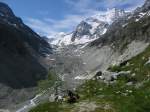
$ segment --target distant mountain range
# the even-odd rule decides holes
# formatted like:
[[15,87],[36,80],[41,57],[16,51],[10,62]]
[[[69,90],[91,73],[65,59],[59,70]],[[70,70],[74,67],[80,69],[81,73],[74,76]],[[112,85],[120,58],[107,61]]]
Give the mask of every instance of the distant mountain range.
[[[41,37],[33,31],[27,26],[22,22],[21,18],[15,16],[15,15],[8,5],[0,2],[0,108],[10,108],[14,107],[21,102],[25,101],[33,97],[37,91],[36,90],[37,84],[39,80],[45,79],[48,70],[55,70],[59,76],[61,80],[66,83],[59,89],[74,89],[83,82],[83,80],[91,79],[97,72],[107,73],[108,68],[111,66],[116,66],[126,62],[132,58],[136,56],[145,50],[148,46],[150,42],[150,1],[147,0],[143,6],[138,8],[132,12],[127,12],[116,8],[109,10],[104,14],[100,14],[94,15],[80,22],[77,26],[72,32],[67,34],[62,32],[55,35],[56,38],[47,39],[47,38]],[[38,104],[42,99],[41,96],[36,102],[33,102]],[[44,98],[48,99],[49,96],[44,94]],[[149,55],[146,57],[146,61],[148,61]],[[78,46],[82,46],[79,50]],[[132,70],[136,72],[136,68]]]
[[[99,112],[97,111],[106,112],[150,112],[150,95],[149,97],[150,88],[149,83],[150,85],[150,0],[145,0],[145,4],[130,13],[125,12],[117,9],[113,9],[104,15],[99,15],[94,16],[82,21],[72,33],[65,35],[67,34],[62,33],[58,35],[59,39],[52,42],[56,47],[55,53],[58,54],[56,58],[55,69],[62,78],[65,83],[64,86],[72,90],[76,89],[81,99],[79,100],[70,109],[70,103],[67,107],[65,103],[58,104],[54,103],[46,103],[38,106],[30,112],[38,111],[41,112],[44,110],[47,111],[52,110],[58,108],[57,112],[58,111],[65,112],[66,110],[70,112],[76,112],[80,111],[91,112]],[[51,105],[52,107],[48,106]]]
[[75,85],[76,81],[76,76],[79,80],[80,76],[82,80],[87,74],[87,77],[92,74],[98,71],[106,71],[110,65],[117,65],[132,58],[145,50],[149,44],[150,40],[149,38],[150,36],[149,30],[150,28],[150,20],[149,22],[150,14],[150,5],[149,0],[147,0],[143,6],[138,8],[132,12],[126,12],[122,10],[116,9],[109,10],[106,14],[102,15],[97,14],[82,21],[72,33],[68,34],[60,33],[56,39],[51,42],[53,45],[57,46],[55,51],[60,57],[55,61],[62,61],[56,63],[56,69],[61,72],[62,76],[66,78],[69,83],[71,87]]
[[55,38],[57,38],[52,40],[54,41],[51,41],[51,44],[59,46],[64,46],[72,44],[77,45],[81,44],[83,45],[88,43],[96,39],[101,35],[105,34],[108,28],[112,23],[120,18],[122,18],[128,15],[129,13],[119,9],[114,8],[110,10],[109,10],[104,14],[100,14],[94,15],[88,18],[87,18],[80,23],[73,32],[69,34],[61,33],[56,35]]

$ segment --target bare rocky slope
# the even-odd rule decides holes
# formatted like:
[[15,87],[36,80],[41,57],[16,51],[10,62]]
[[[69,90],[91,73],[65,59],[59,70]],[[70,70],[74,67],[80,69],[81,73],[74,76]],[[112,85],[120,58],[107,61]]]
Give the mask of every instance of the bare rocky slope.
[[[115,19],[115,21],[107,28],[107,32],[103,35],[99,35],[98,39],[97,39],[90,43],[86,46],[74,45],[68,45],[64,47],[58,47],[56,51],[57,57],[56,62],[56,71],[61,74],[59,75],[64,78],[62,79],[66,79],[65,81],[69,82],[69,86],[74,87],[77,83],[78,85],[78,81],[92,77],[91,74],[93,75],[98,71],[106,71],[109,66],[114,65],[118,65],[118,64],[130,59],[140,53],[148,47],[149,43],[149,39],[150,33],[149,34],[150,26],[149,28],[150,24],[149,17],[150,19],[149,10],[149,1],[146,1],[144,5],[142,7],[138,8],[134,11],[120,18]],[[80,33],[81,35],[82,33],[81,31],[85,32],[85,30],[81,30]],[[59,61],[57,60],[61,60],[61,62]],[[59,69],[57,69],[58,66]]]
[[[77,103],[71,105],[65,102],[60,103],[54,102],[48,102],[40,105],[33,109],[29,112],[33,112],[40,111],[38,112],[46,111],[51,112],[51,110],[58,112],[121,112],[149,112],[150,110],[149,106],[150,102],[150,98],[149,94],[150,88],[149,89],[150,79],[149,71],[150,55],[150,48],[149,44],[150,40],[150,20],[150,4],[149,0],[146,0],[145,4],[141,7],[137,9],[129,15],[124,18],[117,19],[112,25],[110,25],[107,31],[104,35],[98,36],[100,37],[83,48],[79,46],[70,45],[62,48],[58,48],[55,53],[58,53],[58,58],[56,62],[61,59],[61,63],[56,63],[56,71],[62,70],[61,76],[65,79],[64,81],[68,82],[68,85],[73,87],[72,85],[77,83],[77,81],[81,80],[90,79],[77,88],[78,93],[81,97]],[[111,79],[108,79],[107,75],[110,75]],[[99,71],[102,71],[102,73],[95,74]],[[68,71],[68,67],[71,68]],[[64,58],[60,58],[63,56]],[[78,57],[77,59],[74,57]],[[59,65],[59,69],[57,68]]]
[[47,74],[47,70],[42,62],[46,54],[51,54],[52,50],[49,44],[42,38],[33,31],[27,26],[23,23],[21,19],[15,16],[15,15],[9,7],[9,6],[5,4],[0,2],[0,108],[3,108],[13,106],[17,103],[24,101],[32,97],[35,93],[36,92],[34,88],[36,87],[38,81],[45,78],[46,74]]
[[121,18],[117,20],[109,27],[107,32],[94,41],[90,43],[87,47],[84,48],[85,52],[82,56],[82,59],[87,63],[86,67],[92,71],[98,70],[98,69],[102,70],[106,70],[111,64],[118,64],[124,61],[129,59],[134,56],[135,56],[141,52],[149,45],[150,39],[150,32],[149,34],[150,28],[150,23],[149,18],[150,20],[149,10],[150,12],[149,5],[149,1],[145,1],[147,2],[140,8],[136,10],[126,17],[125,18]]
[[[65,82],[62,88],[69,89],[73,89],[83,82],[85,79],[89,79],[93,77],[97,71],[106,71],[109,67],[113,65],[117,65],[127,60],[128,60],[142,52],[147,48],[149,44],[150,28],[150,12],[149,14],[150,7],[149,0],[147,0],[144,5],[133,12],[127,15],[122,18],[118,18],[109,26],[107,26],[107,32],[104,33],[106,34],[100,35],[98,33],[98,39],[97,39],[90,43],[86,46],[74,45],[68,45],[64,47],[59,47],[55,49],[54,48],[53,56],[45,57],[52,63],[49,67],[50,70],[55,70],[61,79]],[[44,46],[39,47],[39,46],[36,49],[29,44],[29,48],[33,55],[30,55],[36,57],[37,60],[41,57],[43,56],[43,51],[47,51],[47,45],[46,48],[43,44],[39,44],[41,42],[36,42],[34,43],[38,45],[42,45]],[[81,30],[84,32],[79,32],[79,34],[84,34],[86,30]],[[42,47],[42,52],[37,52],[41,50]],[[82,23],[83,25],[84,27],[84,23]],[[37,100],[39,101],[41,98]]]

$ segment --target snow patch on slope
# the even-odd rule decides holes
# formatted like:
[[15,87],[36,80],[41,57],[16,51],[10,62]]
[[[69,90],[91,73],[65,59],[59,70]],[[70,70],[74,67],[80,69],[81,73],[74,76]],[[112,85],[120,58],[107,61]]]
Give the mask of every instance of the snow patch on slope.
[[56,38],[51,44],[55,45],[60,46],[74,45],[82,44],[84,45],[90,42],[95,40],[96,39],[101,35],[104,35],[107,31],[108,26],[110,25],[116,20],[121,17],[125,16],[127,13],[123,10],[118,9],[114,8],[110,10],[109,10],[104,14],[97,14],[83,20],[77,27],[75,31],[69,34],[67,34],[61,33],[56,35],[55,38]]

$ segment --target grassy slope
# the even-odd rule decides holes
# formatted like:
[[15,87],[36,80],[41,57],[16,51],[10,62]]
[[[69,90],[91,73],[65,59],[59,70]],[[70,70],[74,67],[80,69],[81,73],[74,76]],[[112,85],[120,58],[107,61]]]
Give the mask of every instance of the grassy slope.
[[[132,73],[127,76],[121,76],[117,79],[116,83],[109,85],[103,83],[103,82],[96,80],[90,80],[85,83],[78,88],[78,92],[80,96],[81,96],[80,101],[75,104],[71,105],[66,103],[65,102],[61,104],[59,103],[48,103],[42,104],[31,110],[30,112],[78,112],[81,108],[85,108],[81,106],[82,102],[94,102],[96,105],[94,111],[88,111],[86,110],[82,112],[150,112],[150,106],[149,108],[150,102],[150,76],[149,78],[150,72],[150,65],[148,64],[144,64],[149,60],[150,54],[150,47],[148,47],[144,52],[129,60],[124,64],[119,65],[121,66],[112,66],[108,69],[113,72],[128,71],[132,71],[130,72]],[[134,82],[131,86],[126,84],[130,81]]]

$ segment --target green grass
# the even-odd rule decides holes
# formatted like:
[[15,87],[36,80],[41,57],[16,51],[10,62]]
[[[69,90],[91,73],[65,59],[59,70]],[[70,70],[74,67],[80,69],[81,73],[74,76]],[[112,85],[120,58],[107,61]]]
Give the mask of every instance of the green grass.
[[[150,72],[150,65],[148,64],[144,64],[149,60],[150,54],[150,47],[148,47],[145,51],[134,57],[126,62],[121,64],[118,66],[110,66],[108,70],[115,72],[125,71],[129,71],[132,72],[128,75],[124,76],[123,75],[117,78],[116,83],[109,85],[99,80],[88,80],[83,84],[79,87],[77,88],[77,92],[80,96],[80,100],[75,104],[67,104],[66,102],[60,103],[49,103],[41,104],[35,108],[30,111],[31,112],[79,112],[73,110],[80,108],[80,103],[85,102],[95,102],[97,106],[94,111],[89,111],[92,112],[150,112],[150,76],[149,78]],[[126,84],[130,81],[134,81],[134,82],[131,86]],[[104,108],[108,106],[110,108]]]
[[[150,107],[147,105],[150,105],[150,94],[149,96],[150,90],[150,81],[149,81],[142,86],[143,87],[136,89],[133,84],[133,86],[129,86],[125,85],[126,81],[122,80],[118,80],[117,83],[110,85],[106,85],[101,82],[97,81],[91,81],[93,80],[89,81],[84,85],[84,87],[79,88],[79,93],[81,94],[83,98],[87,99],[87,98],[91,100],[95,101],[98,103],[103,103],[101,102],[108,104],[106,103],[110,104],[115,112],[150,112]],[[128,92],[131,91],[133,92]]]
[[[111,85],[107,85],[100,81],[92,80],[90,80],[88,81],[78,88],[78,91],[77,91],[81,98],[80,99],[76,104],[67,104],[66,102],[60,103],[49,103],[41,104],[35,108],[30,111],[31,112],[75,112],[71,110],[74,110],[75,108],[79,108],[77,104],[81,103],[82,102],[96,102],[97,107],[94,112],[150,112],[150,106],[149,108],[150,102],[150,81],[145,82],[140,88],[135,88],[135,86],[134,85],[128,86],[126,84],[126,80],[122,79],[119,79],[117,82]],[[107,105],[111,108],[107,109],[103,108],[104,107]]]
[[107,69],[113,72],[128,71],[132,72],[130,73],[132,74],[136,74],[135,77],[138,81],[141,81],[147,78],[150,74],[150,64],[146,64],[146,63],[149,59],[150,55],[150,45],[149,47],[145,49],[145,51],[136,56],[131,59],[127,61],[127,64],[122,66],[123,65],[115,66],[111,66]]
[[[148,47],[144,50],[145,51],[136,56],[126,62],[126,64],[121,64],[118,66],[113,66],[109,67],[108,71],[109,70],[113,72],[128,71],[130,71],[131,72],[128,77],[128,79],[132,79],[131,78],[135,80],[136,82],[137,83],[142,84],[143,82],[147,82],[145,83],[144,83],[142,87],[138,89],[134,89],[134,92],[133,92],[131,97],[127,98],[131,100],[130,102],[133,102],[132,107],[132,108],[130,107],[130,111],[132,109],[132,111],[135,112],[149,112],[150,110],[149,106],[148,106],[150,103],[150,95],[149,97],[150,89],[150,80],[149,82],[150,76],[149,78],[150,72],[150,64],[146,64],[146,63],[149,59],[150,55],[150,46]],[[132,104],[128,102],[127,105]],[[124,79],[125,81],[125,78]]]
[[35,108],[30,110],[30,112],[71,112],[69,111],[72,107],[72,104],[71,106],[67,104],[64,104],[55,102],[51,103],[52,102],[46,102],[48,103],[41,104]]
[[[79,102],[86,101],[84,100],[89,100],[90,102],[94,102],[93,101],[97,103],[97,105],[104,105],[109,104],[111,108],[112,109],[107,110],[101,109],[96,109],[95,112],[149,112],[150,110],[149,106],[150,104],[150,82],[147,82],[143,87],[136,89],[135,90],[134,86],[125,86],[125,81],[118,81],[116,84],[110,85],[109,86],[101,82],[97,81],[89,80],[91,81],[87,81],[83,86],[79,88],[78,93],[80,94],[81,98]],[[40,105],[34,109],[29,112],[71,112],[72,108],[73,110],[74,105],[71,105],[67,104],[64,106],[66,104],[53,103],[46,103]],[[126,91],[129,90],[133,92],[131,93]]]
[[38,85],[39,91],[40,92],[41,92],[48,89],[49,88],[53,87],[54,88],[59,87],[57,86],[61,86],[62,82],[63,83],[55,72],[51,71],[50,70],[47,76],[47,79],[39,81]]

